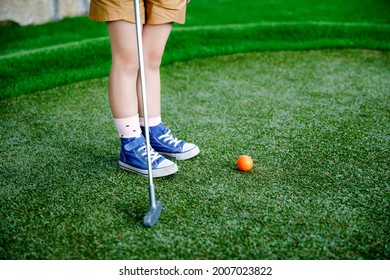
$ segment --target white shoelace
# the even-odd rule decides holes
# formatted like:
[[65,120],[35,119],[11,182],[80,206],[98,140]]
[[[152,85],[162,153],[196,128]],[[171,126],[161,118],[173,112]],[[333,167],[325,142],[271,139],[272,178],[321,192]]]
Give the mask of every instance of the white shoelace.
[[[151,151],[150,155],[151,161],[152,163],[162,156],[155,151],[151,148],[150,149],[150,153]],[[138,149],[137,148],[137,152],[139,152],[143,151],[141,155],[144,157],[147,157],[147,151],[146,144],[145,144],[142,146]]]
[[158,137],[159,140],[163,140],[164,143],[167,143],[167,141],[169,145],[171,145],[173,144],[175,148],[181,142],[183,141],[179,140],[171,135],[171,131],[172,130],[168,129],[167,133],[164,134]]

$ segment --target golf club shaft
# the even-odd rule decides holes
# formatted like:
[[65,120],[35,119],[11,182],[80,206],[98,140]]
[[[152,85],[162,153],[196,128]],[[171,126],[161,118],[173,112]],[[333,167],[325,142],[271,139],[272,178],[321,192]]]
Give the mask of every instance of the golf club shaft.
[[140,15],[140,9],[139,0],[134,0],[134,5],[136,28],[137,42],[139,63],[139,67],[141,88],[143,115],[145,122],[145,133],[147,153],[148,172],[149,182],[149,193],[151,208],[156,208],[156,204],[154,187],[152,170],[151,155],[150,138],[149,133],[148,114],[147,101],[146,86],[145,82],[144,65],[143,47],[142,34],[142,29]]

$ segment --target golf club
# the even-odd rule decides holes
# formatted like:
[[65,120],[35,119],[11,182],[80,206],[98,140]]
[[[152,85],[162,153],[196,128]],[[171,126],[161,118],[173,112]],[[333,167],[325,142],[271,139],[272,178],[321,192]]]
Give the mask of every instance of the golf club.
[[143,53],[142,32],[141,22],[140,15],[140,9],[139,0],[134,0],[134,5],[136,28],[137,41],[139,64],[141,90],[142,102],[143,114],[145,122],[145,133],[147,153],[148,172],[149,182],[149,187],[150,209],[144,217],[144,225],[147,227],[152,227],[158,220],[162,210],[162,205],[161,201],[156,201],[155,196],[155,190],[153,180],[152,168],[151,157],[151,152],[149,132],[148,116],[147,107],[147,98],[145,82]]

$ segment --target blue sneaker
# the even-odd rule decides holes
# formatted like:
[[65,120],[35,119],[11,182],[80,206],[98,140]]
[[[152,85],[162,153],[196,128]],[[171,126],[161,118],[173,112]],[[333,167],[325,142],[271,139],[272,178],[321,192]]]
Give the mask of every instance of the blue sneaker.
[[[120,168],[140,174],[144,176],[148,176],[147,152],[146,141],[143,135],[142,137],[136,138],[121,138],[121,147],[119,163]],[[160,155],[151,148],[151,152],[152,174],[153,177],[161,177],[170,175],[176,173],[178,169],[177,165],[173,162],[167,159]]]
[[[187,143],[172,136],[170,129],[165,127],[161,122],[159,125],[155,126],[149,128],[150,132],[150,143],[154,150],[163,155],[174,158],[177,160],[184,160],[189,159],[199,154],[200,150],[198,146],[191,143]],[[141,127],[142,131],[144,135],[145,128]]]

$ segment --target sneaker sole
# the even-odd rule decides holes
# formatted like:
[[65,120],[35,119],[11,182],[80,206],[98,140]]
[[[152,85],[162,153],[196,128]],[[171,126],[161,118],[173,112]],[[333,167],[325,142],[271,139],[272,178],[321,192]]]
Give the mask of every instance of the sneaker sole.
[[[168,176],[178,172],[178,166],[175,164],[159,169],[153,169],[152,172],[152,177],[155,178]],[[121,161],[119,161],[119,167],[124,170],[136,173],[143,176],[148,176],[148,170],[140,169],[127,164]]]
[[195,146],[194,148],[190,150],[183,153],[173,153],[159,152],[159,154],[173,158],[177,160],[186,160],[191,158],[194,157],[200,153],[200,150],[198,146]]

